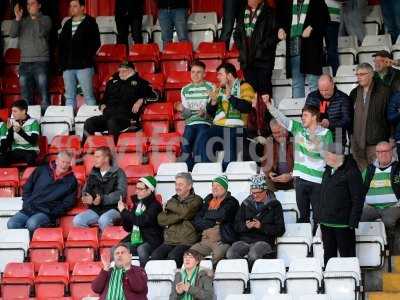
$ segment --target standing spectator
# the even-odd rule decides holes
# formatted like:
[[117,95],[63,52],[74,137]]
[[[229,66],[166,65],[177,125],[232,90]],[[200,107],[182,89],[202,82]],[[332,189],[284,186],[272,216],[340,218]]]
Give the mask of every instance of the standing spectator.
[[157,216],[162,210],[162,206],[157,200],[155,195],[156,179],[150,176],[140,178],[136,185],[136,194],[131,197],[134,207],[130,212],[126,204],[121,199],[118,203],[118,208],[121,214],[122,221],[122,225],[125,231],[131,233],[122,241],[129,243],[132,255],[139,255],[140,266],[144,267],[149,259],[151,252],[163,243],[162,233],[162,229],[157,221]]
[[77,181],[71,169],[72,154],[63,150],[57,155],[57,159],[49,164],[36,168],[30,176],[27,182],[23,187],[22,202],[23,200],[22,210],[9,219],[7,225],[8,229],[12,229],[27,228],[32,235],[35,230],[40,227],[55,223],[57,218],[67,213],[74,205],[77,189]]
[[340,63],[339,64],[338,43],[339,31],[340,25],[342,5],[342,0],[325,0],[326,5],[327,5],[330,17],[330,21],[328,22],[325,35],[325,39],[327,55],[327,65],[332,67],[333,76],[335,76]]
[[307,97],[305,105],[315,106],[315,107],[319,108],[320,114],[320,124],[322,127],[330,129],[335,139],[345,145],[347,140],[347,134],[351,132],[352,124],[353,110],[352,103],[348,95],[337,89],[333,79],[330,75],[322,75],[318,82],[318,90],[310,93]]
[[391,35],[392,43],[396,43],[398,37],[400,33],[400,2],[396,0],[380,0],[380,3],[384,22],[387,32]]
[[367,63],[362,63],[356,67],[356,74],[358,82],[358,86],[351,91],[350,97],[354,105],[353,133],[351,139],[351,149],[354,157],[360,169],[363,170],[376,159],[376,145],[381,141],[388,140],[390,135],[390,129],[387,117],[387,110],[390,94],[390,89],[383,84],[380,80],[374,79],[374,72],[372,66]]
[[123,44],[128,45],[128,41],[129,29],[130,27],[132,38],[135,44],[139,44],[143,42],[142,37],[142,22],[144,11],[144,0],[130,1],[132,0],[116,0],[115,5],[115,20],[118,34],[117,37],[117,44]]
[[109,135],[113,135],[116,144],[121,131],[131,126],[131,120],[134,120],[138,127],[140,124],[140,116],[143,111],[146,104],[158,100],[158,96],[147,81],[141,78],[135,70],[134,65],[130,62],[126,61],[121,63],[117,72],[108,80],[103,98],[100,105],[100,110],[102,111],[102,115],[90,117],[85,121],[84,128],[84,140],[88,135],[92,135],[96,132],[108,131]]
[[29,165],[34,165],[39,152],[39,145],[38,145],[40,126],[37,120],[31,117],[27,114],[28,106],[25,100],[18,100],[12,104],[12,118],[9,119],[7,123],[7,133],[3,150],[4,150],[3,155],[0,155],[0,166],[6,166],[15,163],[23,162]]
[[62,28],[59,38],[59,55],[60,65],[63,75],[65,90],[66,105],[76,107],[77,82],[81,86],[85,100],[87,105],[96,105],[96,101],[93,89],[94,62],[96,53],[100,46],[100,35],[98,26],[95,19],[85,13],[85,0],[70,0],[70,12],[71,18],[67,20]]
[[355,228],[357,228],[361,217],[365,197],[363,191],[362,177],[356,163],[350,154],[349,156],[343,156],[343,146],[339,143],[334,143],[328,150],[324,152],[325,160],[327,165],[324,172],[321,187],[320,210],[319,214],[324,252],[324,256],[325,266],[331,257],[336,257],[339,250],[341,257],[356,257],[355,244]]
[[388,120],[394,128],[393,137],[396,143],[397,155],[398,158],[400,158],[400,91],[399,91],[392,94],[388,105],[388,117],[387,115]]
[[214,144],[207,142],[211,139],[215,144],[217,138],[223,139],[224,158],[222,165],[224,171],[229,163],[237,160],[238,147],[243,147],[243,141],[246,134],[246,130],[248,118],[248,114],[252,111],[252,102],[255,98],[255,94],[253,89],[250,84],[241,81],[237,76],[235,67],[229,63],[223,63],[217,69],[220,88],[211,92],[210,95],[211,100],[207,105],[206,109],[208,114],[213,118],[213,124],[207,132],[203,132],[199,138],[199,145],[197,148],[196,156],[201,157],[201,162],[209,162],[214,153]]
[[239,206],[237,199],[231,196],[230,192],[228,190],[228,178],[225,176],[220,176],[215,178],[214,179],[212,185],[212,193],[206,197],[200,210],[197,214],[192,223],[197,231],[201,232],[202,237],[200,242],[192,246],[191,248],[199,253],[203,256],[212,255],[212,261],[214,266],[216,266],[219,260],[225,257],[225,253],[230,246],[229,244],[236,239],[236,236],[226,234],[230,232],[234,232],[233,227],[234,217]]
[[391,63],[393,58],[392,54],[387,51],[384,50],[376,52],[373,56],[374,57],[375,77],[376,79],[380,79],[383,83],[383,84],[391,89],[391,93],[395,92],[400,91],[400,70],[393,68]]
[[227,259],[233,259],[244,258],[247,254],[250,268],[257,259],[261,259],[266,255],[272,252],[275,245],[276,238],[282,236],[285,231],[285,227],[281,203],[277,200],[274,194],[268,187],[264,175],[256,175],[251,178],[250,188],[251,194],[241,205],[235,219],[235,229],[239,236],[239,241],[235,242],[229,249],[227,253]]
[[234,39],[239,50],[239,59],[241,67],[244,73],[245,78],[255,90],[258,94],[268,94],[272,96],[272,82],[271,84],[272,71],[274,67],[278,28],[274,9],[270,8],[263,0],[249,0],[242,5],[238,18],[236,29],[234,33]]
[[329,19],[328,8],[323,0],[290,0],[287,7],[287,1],[278,1],[279,24],[278,38],[281,40],[286,40],[286,65],[288,78],[292,78],[292,98],[300,98],[305,96],[305,81],[307,80],[311,92],[317,90],[317,85],[318,77],[322,74],[323,60],[323,39]]
[[264,159],[262,162],[263,171],[267,179],[268,184],[271,190],[275,191],[278,190],[286,190],[293,189],[293,178],[294,156],[293,142],[291,141],[291,137],[286,129],[282,126],[279,123],[275,118],[270,121],[270,127],[272,132],[272,136],[268,137],[264,146]]
[[220,40],[226,44],[226,49],[229,49],[231,37],[235,24],[235,20],[237,20],[238,15],[240,11],[241,3],[245,0],[223,0],[223,5],[222,29],[220,36]]
[[188,0],[157,0],[159,12],[159,21],[161,29],[162,38],[164,45],[169,42],[172,42],[174,29],[174,27],[176,31],[178,36],[178,41],[188,41],[187,16],[188,4]]
[[210,118],[206,112],[206,106],[210,99],[209,94],[214,88],[212,83],[204,80],[206,67],[204,63],[200,61],[195,61],[191,67],[191,83],[183,87],[181,91],[181,102],[176,102],[175,109],[179,112],[181,112],[186,124],[183,136],[183,147],[181,160],[186,162],[188,166],[188,170],[191,171],[194,165],[194,148],[199,142],[199,136],[210,128],[211,124]]
[[270,112],[287,130],[291,132],[295,140],[295,156],[293,176],[297,177],[295,180],[296,200],[300,215],[298,223],[308,223],[310,220],[310,203],[313,210],[314,228],[313,233],[316,233],[316,227],[319,222],[318,214],[320,201],[320,192],[322,177],[325,166],[325,162],[321,155],[321,151],[330,144],[332,143],[332,134],[330,130],[322,127],[318,124],[319,113],[319,109],[313,106],[304,106],[302,113],[302,123],[288,118],[275,108],[268,96],[262,96]]
[[368,165],[367,169],[363,173],[365,192],[365,205],[363,210],[362,221],[375,221],[380,218],[385,225],[386,231],[388,238],[389,251],[393,251],[394,239],[396,225],[400,217],[399,201],[400,197],[399,166],[399,162],[393,157],[391,144],[387,142],[379,142],[376,147],[376,152],[377,160]]
[[183,266],[181,270],[176,273],[174,282],[171,289],[170,300],[183,300],[188,299],[211,300],[214,298],[213,284],[212,283],[213,277],[212,270],[210,270],[200,267],[200,263],[203,255],[192,249],[188,249],[183,256]]
[[163,212],[158,215],[158,222],[164,229],[164,243],[151,253],[151,259],[155,260],[166,259],[174,259],[179,269],[182,264],[182,258],[185,251],[198,241],[198,235],[192,223],[203,202],[201,197],[195,194],[193,188],[193,182],[190,173],[180,173],[176,175],[175,188],[177,193],[167,202]]
[[126,176],[123,170],[113,164],[113,158],[110,148],[106,147],[99,147],[94,154],[94,165],[82,191],[82,203],[88,205],[89,209],[75,216],[73,220],[74,227],[88,227],[98,223],[101,230],[108,226],[112,226],[116,221],[120,219],[120,214],[117,208],[118,201],[126,196],[127,182]]
[[49,45],[49,39],[52,23],[49,17],[41,14],[41,4],[40,0],[28,0],[27,5],[28,15],[23,17],[24,11],[18,3],[14,9],[15,19],[12,23],[10,31],[10,37],[19,37],[19,47],[21,51],[21,56],[19,70],[19,79],[22,97],[31,105],[35,104],[34,97],[34,86],[36,85],[41,97],[41,105],[43,112],[49,104],[48,81],[49,62],[50,58]]
[[350,36],[357,36],[358,44],[361,45],[363,40],[365,36],[365,30],[363,22],[364,18],[362,10],[363,10],[362,0],[350,0],[346,1],[343,1],[342,8],[340,35],[345,35],[346,33]]
[[129,251],[129,246],[122,243],[120,243],[111,250],[115,264],[112,268],[110,262],[105,256],[101,258],[103,267],[99,274],[93,281],[91,285],[93,291],[101,296],[98,300],[106,300],[110,299],[117,300],[129,299],[140,300],[147,300],[148,287],[147,286],[147,276],[145,272],[142,268],[135,266],[131,264],[132,256]]

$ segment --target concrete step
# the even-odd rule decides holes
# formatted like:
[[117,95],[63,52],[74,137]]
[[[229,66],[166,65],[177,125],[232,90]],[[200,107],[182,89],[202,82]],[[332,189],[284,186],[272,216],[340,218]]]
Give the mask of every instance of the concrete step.
[[400,273],[383,273],[383,291],[386,292],[396,292],[400,293]]
[[367,294],[367,300],[400,300],[400,291],[399,293],[395,292],[392,293],[388,292],[371,292]]

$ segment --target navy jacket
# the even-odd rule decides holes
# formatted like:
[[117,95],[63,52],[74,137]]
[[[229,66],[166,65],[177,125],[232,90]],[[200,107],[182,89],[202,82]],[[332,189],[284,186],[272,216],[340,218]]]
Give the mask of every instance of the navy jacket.
[[400,110],[399,112],[400,106],[400,91],[396,92],[391,95],[390,100],[388,106],[387,118],[390,123],[394,127],[394,131],[393,136],[396,141],[400,141]]
[[[342,140],[344,145],[346,142],[346,132],[351,133],[352,128],[353,112],[353,108],[352,103],[348,95],[343,92],[339,90],[335,87],[334,95],[325,103],[325,101],[321,101],[323,98],[318,90],[310,93],[307,97],[305,104],[313,106],[320,108],[320,119],[329,119],[329,128],[335,136],[337,127],[342,129]],[[325,104],[327,107],[325,108]]]
[[59,178],[55,178],[55,163],[50,164],[38,167],[31,175],[23,188],[23,193],[22,197],[23,203],[23,213],[30,215],[40,212],[46,214],[53,220],[64,214],[73,207],[75,202],[77,189],[77,181],[72,171]]

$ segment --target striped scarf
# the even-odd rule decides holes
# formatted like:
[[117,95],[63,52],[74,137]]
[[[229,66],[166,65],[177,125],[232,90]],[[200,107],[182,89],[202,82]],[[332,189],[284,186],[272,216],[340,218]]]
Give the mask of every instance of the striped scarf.
[[298,0],[293,0],[292,11],[292,17],[291,34],[291,38],[300,37],[301,37],[303,30],[303,28],[306,17],[309,7],[310,0],[304,0],[302,4],[298,4]]
[[125,271],[124,268],[120,268],[114,267],[112,270],[111,277],[109,282],[109,286],[106,300],[125,300],[125,296],[123,288],[123,279]]
[[[141,232],[139,226],[135,225],[133,225],[131,235],[131,244],[135,246],[141,245],[143,242],[143,240]],[[134,211],[135,216],[141,216],[143,215],[146,208],[144,204],[141,201],[137,206],[135,212]]]
[[[186,270],[184,268],[181,272],[182,280],[182,282],[186,284],[187,283],[191,286],[195,286],[196,281],[199,270],[199,269],[198,265],[193,271],[191,276],[189,279],[189,276]],[[181,299],[184,300],[193,300],[193,296],[192,295],[188,293],[184,293]]]
[[244,18],[244,26],[246,34],[247,37],[251,37],[252,34],[255,28],[256,23],[261,11],[262,7],[260,4],[252,14],[252,10],[248,5],[245,11]]

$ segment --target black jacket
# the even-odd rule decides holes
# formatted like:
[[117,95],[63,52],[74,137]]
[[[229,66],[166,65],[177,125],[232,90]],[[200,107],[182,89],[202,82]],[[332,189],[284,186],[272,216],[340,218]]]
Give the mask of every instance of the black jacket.
[[[392,167],[391,172],[390,179],[392,188],[395,195],[397,199],[400,199],[400,167],[400,163],[397,161],[393,161],[391,164]],[[364,190],[365,196],[368,192],[370,187],[370,184],[375,174],[376,167],[375,164],[370,164],[365,171],[364,186]]]
[[[283,235],[285,231],[285,226],[282,207],[280,202],[276,200],[275,194],[270,193],[269,197],[273,198],[262,208],[260,212],[257,212],[254,201],[251,196],[244,200],[239,209],[236,215],[234,228],[239,235],[239,240],[248,243],[254,243],[260,241],[268,242],[272,246],[274,247],[275,239]],[[246,220],[258,219],[262,225],[260,229],[254,229],[256,228],[248,229],[246,226]]]
[[116,0],[115,3],[115,17],[119,17],[127,15],[131,17],[138,17],[142,18],[142,17],[144,10],[144,0],[134,0],[136,1],[128,0]]
[[391,93],[399,92],[400,90],[400,70],[396,69],[392,67],[389,67],[387,72],[383,78],[381,79],[377,73],[375,71],[375,78],[382,81],[383,84],[391,89]]
[[393,127],[393,136],[396,141],[400,141],[400,91],[393,93],[392,94],[389,101],[387,114],[387,118]]
[[357,228],[361,217],[365,198],[364,188],[361,173],[354,159],[350,155],[345,157],[343,164],[331,175],[332,169],[330,166],[326,166],[325,171],[322,178],[320,204],[320,223],[347,225],[353,228]]
[[100,205],[90,205],[89,208],[96,212],[99,215],[111,209],[116,209],[121,196],[123,199],[126,195],[127,183],[127,179],[125,174],[123,170],[117,167],[113,166],[103,177],[100,172],[99,168],[93,167],[91,172],[82,191],[82,195],[89,194],[94,198],[98,195],[100,195],[101,199]]
[[58,46],[59,50],[59,59],[60,67],[62,71],[69,69],[79,69],[90,68],[94,66],[95,57],[96,53],[100,46],[100,35],[98,26],[95,19],[89,15],[85,15],[85,17],[77,29],[74,35],[72,37],[72,18],[66,21],[59,36],[59,42]]
[[22,211],[29,216],[39,212],[44,213],[54,220],[58,217],[64,214],[73,207],[75,202],[78,184],[72,170],[57,179],[55,176],[55,163],[53,162],[50,164],[41,166],[35,169],[24,186],[22,195],[23,205]]
[[[133,225],[135,225],[139,227],[143,240],[143,241],[148,243],[152,246],[153,250],[163,243],[163,232],[162,227],[158,224],[157,217],[162,210],[161,204],[156,200],[154,193],[152,193],[149,197],[139,200],[136,195],[132,197],[134,207],[131,212],[126,209],[121,212],[122,224],[125,231],[131,233]],[[135,215],[135,209],[139,203],[143,203],[145,207],[144,213],[139,216]],[[130,233],[128,236],[122,240],[125,242],[130,242]]]
[[268,69],[272,72],[274,67],[276,47],[278,41],[277,36],[278,28],[274,9],[269,8],[267,4],[263,4],[255,25],[255,28],[252,34],[249,42],[248,43],[244,23],[244,16],[247,5],[247,1],[242,7],[237,21],[237,25],[234,34],[234,39],[239,50],[239,59],[242,69],[245,69],[249,67]]
[[218,224],[220,224],[221,238],[225,243],[230,241],[224,241],[225,235],[232,227],[234,221],[235,215],[239,207],[239,204],[236,198],[235,198],[228,192],[225,198],[218,209],[214,210],[209,210],[209,203],[213,198],[212,193],[205,197],[204,201],[200,210],[196,215],[192,222],[196,230],[200,232],[213,227]]
[[[351,132],[353,120],[353,106],[351,101],[348,95],[339,90],[335,86],[335,90],[333,96],[324,103],[325,101],[318,90],[310,93],[307,97],[305,105],[309,105],[314,106],[320,109],[320,119],[328,119],[330,124],[329,123],[329,127],[335,138],[336,130],[338,129],[342,129],[342,140],[345,145],[346,141],[346,133]],[[324,104],[328,107],[325,109],[322,107]]]
[[137,100],[143,98],[144,100],[144,104],[151,102],[158,100],[158,95],[153,90],[147,81],[141,78],[137,72],[126,80],[120,79],[118,73],[116,73],[108,80],[102,102],[106,107],[103,112],[103,115],[108,119],[117,115],[124,118],[139,121],[139,117],[144,108],[144,105],[142,107],[138,114],[132,114],[132,107]]
[[184,8],[188,8],[189,6],[188,1],[186,0],[157,0],[157,5],[159,9],[169,9]]

